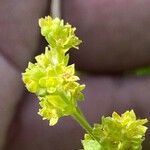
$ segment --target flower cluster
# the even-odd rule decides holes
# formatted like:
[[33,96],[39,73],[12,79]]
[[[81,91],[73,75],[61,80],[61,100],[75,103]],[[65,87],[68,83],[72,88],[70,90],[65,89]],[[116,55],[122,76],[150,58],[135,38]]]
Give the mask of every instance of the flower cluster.
[[68,65],[69,57],[68,51],[70,48],[74,48],[78,49],[78,46],[81,42],[75,34],[75,28],[72,28],[68,23],[64,25],[64,21],[57,18],[53,19],[49,16],[39,20],[39,25],[41,28],[41,32],[47,41],[49,45],[45,48],[45,52],[35,57],[36,62],[34,63],[29,62],[28,67],[22,75],[23,82],[25,83],[27,89],[32,93],[36,94],[39,100],[40,108],[38,114],[42,116],[44,119],[48,120],[50,125],[55,125],[58,121],[60,117],[71,115],[86,131],[85,137],[82,143],[85,150],[141,150],[142,148],[141,144],[144,140],[145,133],[147,129],[144,125],[147,121],[147,119],[137,119],[133,110],[127,111],[123,114],[119,116],[115,111],[112,115],[112,117],[102,117],[101,124],[95,124],[93,128],[89,124],[80,110],[77,104],[79,100],[80,101],[84,99],[84,95],[82,94],[82,90],[86,87],[78,82],[79,78],[75,72],[75,68],[74,64]]
[[62,49],[66,51],[73,47],[76,48],[78,48],[78,46],[81,42],[81,40],[79,40],[77,36],[76,37],[74,31],[75,33],[76,28],[72,28],[70,24],[68,24],[68,23],[64,25],[64,21],[57,18],[53,19],[49,16],[48,17],[42,18],[39,20],[39,24],[41,28],[41,33],[45,38],[52,48]]
[[93,135],[100,141],[96,141],[92,139],[90,135],[86,134],[85,137],[85,139],[83,141],[83,145],[85,150],[130,150],[141,150],[142,148],[141,144],[142,144],[147,127],[144,126],[145,123],[147,123],[147,119],[137,119],[133,110],[130,111],[126,111],[124,114],[120,115],[122,116],[118,115],[115,111],[112,115],[112,117],[102,117],[102,123],[100,124],[95,124],[94,128],[93,129]]
[[68,66],[69,54],[65,53],[72,47],[76,48],[82,42],[74,35],[75,28],[73,28],[68,24],[64,25],[64,21],[57,18],[53,19],[49,16],[39,20],[39,24],[41,28],[41,33],[46,39],[49,44],[45,49],[45,53],[35,57],[36,63],[29,62],[28,67],[22,75],[23,81],[25,83],[26,87],[30,92],[35,93],[38,97],[40,101],[39,103],[41,107],[38,114],[39,114],[45,119],[49,120],[51,125],[56,124],[59,118],[63,116],[71,115],[75,111],[78,100],[83,100],[84,96],[81,92],[84,89],[85,85],[81,85],[78,83],[79,77],[75,75],[75,69],[74,64]]

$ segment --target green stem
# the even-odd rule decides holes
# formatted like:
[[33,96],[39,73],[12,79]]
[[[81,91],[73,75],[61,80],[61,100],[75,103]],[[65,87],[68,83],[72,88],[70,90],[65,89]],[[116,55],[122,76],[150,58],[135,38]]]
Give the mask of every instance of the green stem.
[[94,139],[99,142],[97,138],[93,135],[92,131],[92,127],[91,126],[88,122],[79,108],[78,106],[76,109],[76,110],[72,116],[83,128],[84,129],[85,129],[88,134],[93,138],[91,139]]

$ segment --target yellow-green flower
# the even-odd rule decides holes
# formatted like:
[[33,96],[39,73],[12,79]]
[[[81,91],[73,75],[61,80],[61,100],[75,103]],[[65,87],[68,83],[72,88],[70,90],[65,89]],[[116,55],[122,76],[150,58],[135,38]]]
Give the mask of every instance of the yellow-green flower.
[[75,28],[72,28],[68,23],[64,25],[64,21],[57,18],[53,19],[49,16],[39,20],[39,24],[41,28],[41,32],[47,41],[49,45],[45,48],[45,52],[35,57],[36,62],[34,63],[29,62],[28,66],[24,73],[22,73],[22,78],[25,85],[28,90],[32,93],[36,94],[39,100],[40,108],[38,114],[41,115],[44,120],[48,120],[51,126],[55,125],[61,117],[70,115],[85,129],[87,133],[84,140],[82,141],[84,150],[141,150],[142,146],[141,145],[144,139],[145,133],[147,129],[144,125],[147,121],[147,119],[136,119],[135,113],[132,111],[128,111],[121,115],[121,116],[114,112],[111,117],[102,117],[102,124],[95,124],[93,129],[90,125],[86,120],[84,116],[77,105],[78,101],[83,100],[84,96],[82,92],[85,87],[85,85],[78,83],[79,78],[75,72],[75,68],[74,64],[68,65],[69,57],[69,53],[67,53],[70,48],[77,48],[81,41],[75,34]]
[[57,18],[53,20],[50,16],[40,19],[39,23],[41,28],[42,33],[48,41],[50,45],[45,48],[45,53],[42,54],[35,57],[36,62],[34,64],[29,61],[28,67],[22,75],[23,82],[25,83],[26,87],[30,92],[34,93],[39,97],[41,109],[39,110],[39,114],[44,118],[42,119],[47,119],[50,123],[50,125],[55,125],[60,117],[69,115],[73,114],[77,106],[77,100],[83,100],[84,96],[81,92],[85,87],[85,85],[81,85],[78,83],[79,77],[75,75],[75,68],[74,64],[68,66],[69,54],[66,54],[67,50],[72,47],[76,47],[80,44],[80,40],[76,37],[74,33],[75,29],[68,24],[64,26],[63,20],[60,20]]
[[87,134],[86,133],[85,138],[83,141],[84,149],[86,150],[90,150],[90,147],[94,147],[93,148],[92,150],[141,150],[142,149],[142,145],[141,145],[144,140],[145,133],[147,129],[148,128],[143,125],[146,123],[147,123],[147,119],[137,119],[133,110],[130,111],[126,111],[124,114],[120,115],[122,116],[118,115],[115,111],[112,115],[112,117],[102,117],[102,121],[101,124],[95,124],[94,128],[93,129],[93,134],[98,140],[99,138],[99,143],[91,138],[92,137]]
[[41,28],[41,33],[45,38],[49,44],[52,48],[62,49],[66,52],[67,51],[71,48],[74,47],[74,48],[78,48],[78,46],[81,42],[77,36],[76,37],[74,31],[75,33],[76,28],[72,28],[70,24],[68,24],[68,23],[64,25],[64,21],[57,18],[53,19],[49,16],[46,17],[39,20],[39,24]]

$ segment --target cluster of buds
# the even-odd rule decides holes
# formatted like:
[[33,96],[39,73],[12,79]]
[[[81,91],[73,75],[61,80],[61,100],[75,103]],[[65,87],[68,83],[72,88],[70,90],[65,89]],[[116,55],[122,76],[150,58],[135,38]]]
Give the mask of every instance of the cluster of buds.
[[49,16],[39,20],[39,25],[41,28],[41,34],[44,36],[48,43],[48,45],[45,49],[45,53],[42,54],[35,57],[36,62],[34,63],[29,62],[28,67],[22,75],[23,82],[25,83],[27,89],[32,93],[36,94],[39,100],[40,108],[38,114],[42,116],[42,118],[48,120],[50,125],[55,125],[61,117],[66,116],[72,116],[87,132],[83,141],[82,142],[84,150],[141,150],[142,146],[141,145],[144,139],[145,133],[147,129],[144,125],[147,121],[147,119],[136,119],[134,111],[127,111],[123,114],[121,116],[114,112],[111,117],[102,117],[102,122],[99,124],[95,124],[93,128],[90,125],[86,120],[77,105],[78,101],[84,100],[84,96],[81,91],[86,87],[78,82],[79,78],[75,72],[75,68],[74,64],[68,65],[69,58],[69,54],[67,53],[70,48],[74,48],[78,49],[78,45],[82,42],[75,34],[75,28],[72,28],[68,23],[64,25],[64,21],[57,18],[53,19]]
[[123,114],[121,116],[115,112],[112,115],[112,117],[102,117],[102,119],[101,124],[95,124],[95,125],[92,132],[98,141],[92,139],[90,135],[89,134],[85,134],[85,138],[83,141],[84,149],[86,150],[90,150],[90,148],[94,150],[141,150],[142,148],[142,146],[141,145],[144,140],[145,133],[147,129],[148,128],[143,125],[146,123],[147,123],[147,119],[136,119],[136,116],[133,110],[129,111],[127,111]]
[[65,53],[71,48],[78,48],[78,45],[82,42],[74,35],[75,28],[73,28],[68,24],[64,25],[64,21],[57,18],[53,19],[49,16],[39,20],[39,24],[41,28],[41,32],[47,41],[49,45],[45,49],[45,53],[35,57],[36,63],[29,62],[28,67],[22,75],[22,77],[27,89],[31,92],[36,94],[38,97],[41,108],[40,108],[38,113],[45,119],[49,120],[50,125],[55,125],[60,117],[70,115],[75,111],[77,105],[77,101],[85,99],[81,92],[85,87],[85,85],[81,85],[78,83],[79,77],[75,75],[75,68],[74,64],[68,66],[69,54]]

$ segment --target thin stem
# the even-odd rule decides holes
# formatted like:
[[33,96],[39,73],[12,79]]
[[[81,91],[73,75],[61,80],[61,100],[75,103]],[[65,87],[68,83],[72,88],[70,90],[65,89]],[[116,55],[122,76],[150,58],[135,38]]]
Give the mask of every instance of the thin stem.
[[99,142],[97,138],[93,135],[92,131],[92,127],[91,126],[88,122],[79,108],[78,106],[76,109],[76,110],[72,116],[83,128],[84,129],[85,129],[88,134],[93,138],[91,139],[95,139],[98,143]]

